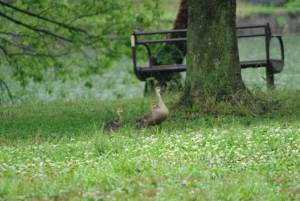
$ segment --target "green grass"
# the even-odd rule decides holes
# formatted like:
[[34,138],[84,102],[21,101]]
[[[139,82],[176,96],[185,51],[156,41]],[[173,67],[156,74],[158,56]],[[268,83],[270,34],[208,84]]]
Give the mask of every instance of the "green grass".
[[277,13],[296,13],[300,11],[300,7],[281,7],[269,6],[265,6],[253,5],[249,3],[241,1],[242,2],[238,2],[237,7],[237,15],[245,16],[250,15],[268,14]]
[[[178,110],[173,106],[178,97],[167,93],[161,95],[170,109],[170,117],[163,124],[162,131],[157,127],[140,131],[134,131],[134,120],[148,111],[150,103],[158,101],[153,97],[125,100],[103,101],[85,101],[38,103],[28,103],[12,106],[4,105],[0,106],[0,198],[8,200],[57,200],[61,199],[80,200],[194,200],[288,200],[299,199],[300,187],[299,163],[300,135],[300,116],[299,91],[294,90],[288,91],[276,90],[272,92],[260,92],[255,94],[259,98],[264,98],[283,106],[280,111],[270,111],[262,116],[245,115],[238,117],[232,115],[226,116],[221,114],[236,109],[227,104],[219,105],[207,105],[218,110],[219,114],[214,117],[203,114],[205,108],[199,111],[203,106]],[[104,123],[116,117],[116,107],[122,107],[125,111],[123,115],[124,122],[117,132],[103,134],[101,130]]]
[[[276,90],[267,92],[260,91],[266,85],[261,77],[265,76],[265,68],[243,70],[243,78],[258,98],[265,99],[283,106],[279,111],[269,110],[263,115],[258,115],[249,108],[241,106],[232,106],[228,103],[198,105],[180,110],[174,106],[178,99],[178,94],[161,94],[170,110],[170,116],[163,124],[162,131],[157,127],[140,131],[134,131],[135,120],[147,113],[152,102],[157,102],[156,97],[141,98],[143,84],[136,79],[132,70],[132,61],[126,58],[118,62],[115,67],[100,76],[91,77],[94,87],[90,89],[84,88],[84,82],[80,80],[70,81],[64,84],[51,79],[47,83],[56,89],[52,95],[45,94],[45,88],[32,84],[27,89],[27,95],[23,95],[24,91],[13,86],[18,84],[8,81],[13,90],[13,96],[23,98],[24,104],[8,105],[9,100],[5,94],[0,97],[4,104],[0,105],[0,200],[160,200],[298,200],[300,192],[299,158],[300,142],[300,92],[297,88],[298,62],[297,46],[298,36],[284,36],[286,51],[286,65],[282,73],[275,76]],[[264,47],[257,47],[258,41],[241,41],[240,46],[241,59],[259,59],[263,54]],[[124,122],[117,132],[102,134],[103,124],[116,117],[116,110],[119,106],[125,110],[122,114]],[[173,8],[166,11],[165,20],[176,18],[177,11],[175,2]],[[258,9],[266,9],[253,6],[249,7],[245,6],[241,12],[252,14]],[[216,111],[213,116],[205,114],[212,110]],[[94,99],[120,98],[116,100],[96,100]],[[47,103],[43,102],[31,102],[35,100],[52,101]]]

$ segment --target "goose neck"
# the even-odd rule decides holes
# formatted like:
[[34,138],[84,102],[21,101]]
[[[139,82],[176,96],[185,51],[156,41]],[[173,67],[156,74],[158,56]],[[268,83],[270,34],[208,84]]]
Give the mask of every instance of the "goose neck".
[[161,102],[161,94],[158,92],[156,92],[156,94],[159,102],[160,100]]
[[157,92],[156,95],[157,93],[158,103],[159,108],[160,107],[164,106],[164,102],[162,101],[161,94]]
[[117,122],[120,123],[122,122],[122,118],[121,117],[120,112],[116,112],[118,113],[118,117]]

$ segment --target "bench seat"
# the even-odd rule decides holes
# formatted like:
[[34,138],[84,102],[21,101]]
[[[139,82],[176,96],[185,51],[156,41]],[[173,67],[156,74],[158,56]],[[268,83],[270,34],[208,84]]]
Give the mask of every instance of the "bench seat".
[[[186,65],[182,64],[174,64],[172,65],[163,65],[148,67],[137,67],[139,72],[145,73],[156,72],[181,72],[186,71]],[[253,68],[266,67],[267,65],[267,61],[265,60],[255,60],[253,61],[242,61],[240,62],[241,68],[247,68],[251,67]],[[277,64],[281,66],[282,64],[282,60],[278,59],[270,59],[270,62]]]

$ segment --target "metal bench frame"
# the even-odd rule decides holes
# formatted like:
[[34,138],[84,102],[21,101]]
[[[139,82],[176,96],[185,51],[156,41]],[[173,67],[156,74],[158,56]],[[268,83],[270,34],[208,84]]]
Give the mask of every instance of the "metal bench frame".
[[[186,33],[188,29],[180,29],[176,30],[161,31],[145,32],[132,32],[131,39],[132,53],[134,70],[135,74],[139,80],[144,81],[150,77],[155,77],[158,73],[169,72],[181,72],[186,71],[186,65],[180,64],[164,65],[154,66],[152,60],[152,55],[149,46],[150,43],[178,42],[187,41],[187,38],[169,38],[157,40],[138,40],[138,36],[145,35],[163,34],[174,33]],[[241,68],[251,68],[266,67],[266,71],[267,83],[268,88],[274,86],[274,74],[279,73],[283,69],[284,63],[284,48],[282,39],[280,35],[272,35],[269,24],[268,22],[263,25],[241,26],[236,28],[237,30],[244,29],[258,29],[256,28],[264,29],[264,33],[258,34],[246,34],[238,35],[238,38],[253,37],[265,37],[266,56],[266,60],[258,60],[244,61],[240,61]],[[139,45],[145,46],[147,50],[149,59],[149,67],[137,67],[136,62],[137,49]],[[276,38],[279,40],[281,51],[281,59],[270,59],[270,55],[269,50],[270,46],[270,42],[272,38]]]

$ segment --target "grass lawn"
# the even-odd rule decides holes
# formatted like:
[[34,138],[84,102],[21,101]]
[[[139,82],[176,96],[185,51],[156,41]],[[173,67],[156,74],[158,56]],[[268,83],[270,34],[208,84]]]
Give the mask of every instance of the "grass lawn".
[[[176,100],[174,94],[161,94],[170,110],[170,117],[163,124],[163,130],[155,127],[141,131],[134,131],[134,120],[148,111],[150,103],[157,102],[156,97],[143,98],[126,100],[35,103],[28,103],[12,106],[0,105],[0,199],[7,200],[166,200],[291,200],[300,199],[300,176],[299,172],[300,144],[300,93],[296,90],[290,91],[276,90],[272,92],[260,92],[255,95],[283,105],[280,111],[268,111],[265,115],[250,114],[244,107],[234,108],[225,103],[217,105],[199,106],[179,110],[174,107]],[[116,116],[116,108],[121,106],[124,110],[123,116],[124,122],[117,132],[101,133],[102,125]],[[212,116],[206,115],[202,112],[212,107],[219,113]],[[243,109],[239,117],[229,115]]]
[[[243,79],[248,83],[254,82],[252,89],[257,97],[281,105],[280,110],[269,110],[263,115],[257,114],[253,109],[242,106],[233,106],[225,102],[217,104],[212,103],[179,109],[175,106],[180,95],[167,92],[161,95],[171,113],[161,129],[154,127],[141,131],[134,130],[135,120],[147,113],[152,102],[157,103],[156,97],[141,98],[143,86],[133,75],[131,59],[122,60],[117,67],[102,75],[93,78],[94,88],[89,90],[79,87],[79,81],[72,81],[65,85],[52,80],[48,81],[59,89],[56,95],[45,95],[44,88],[31,85],[27,88],[31,97],[22,96],[22,90],[13,89],[14,96],[24,98],[24,104],[8,105],[9,100],[4,101],[0,108],[0,200],[28,200],[32,201],[45,200],[265,200],[300,200],[300,152],[300,101],[297,42],[298,35],[284,37],[286,52],[286,66],[283,72],[275,77],[278,88],[273,91],[261,92],[264,85],[265,69],[244,71]],[[258,42],[241,41],[240,55],[243,60],[264,55],[257,49]],[[105,123],[116,117],[116,110],[120,107],[124,109],[122,126],[115,132],[101,133]],[[170,23],[164,29],[171,28],[179,3],[165,5],[167,9],[162,19]],[[244,3],[242,8],[238,6],[237,12],[253,14],[259,9],[270,9],[265,7],[259,8]],[[251,54],[242,53],[249,49]],[[112,98],[118,100],[98,100]],[[85,98],[94,100],[81,100]]]
[[296,13],[300,11],[300,7],[298,6],[293,6],[295,7],[289,6],[269,6],[253,5],[250,3],[243,0],[239,0],[241,1],[237,1],[237,15],[243,15],[241,16],[250,15],[266,14],[277,13]]

